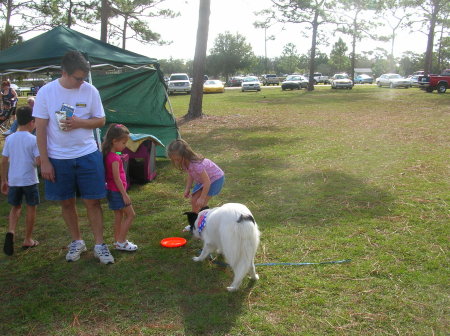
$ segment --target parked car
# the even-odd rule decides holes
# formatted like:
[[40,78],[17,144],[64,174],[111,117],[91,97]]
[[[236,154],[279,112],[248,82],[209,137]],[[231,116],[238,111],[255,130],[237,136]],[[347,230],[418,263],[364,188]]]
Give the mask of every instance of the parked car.
[[261,91],[261,84],[258,78],[254,76],[247,76],[249,77],[245,77],[242,79],[241,90],[242,92],[247,91]]
[[262,82],[264,86],[273,85],[279,85],[279,79],[277,75],[275,74],[266,74],[262,76]]
[[[330,82],[330,80],[328,76],[325,76],[320,73],[317,72],[313,74],[313,79],[314,77],[313,84],[315,85],[321,83],[325,84],[329,84]],[[304,77],[308,79],[309,79],[309,74],[304,74]]]
[[347,74],[336,74],[330,79],[331,88],[334,89],[342,88],[351,89],[353,88],[353,82],[349,77]]
[[355,76],[354,81],[355,84],[362,84],[366,83],[371,84],[373,83],[373,77],[370,76],[365,74],[363,74]]
[[388,73],[389,74],[384,74],[380,76],[380,77],[376,79],[376,83],[379,87],[386,86],[391,87],[389,88],[403,87],[407,88],[411,87],[411,82],[409,79],[405,78],[398,74]]
[[296,89],[307,88],[308,84],[308,81],[304,76],[300,75],[288,75],[285,80],[281,83],[281,87],[283,91],[289,89],[291,90]]
[[224,84],[219,80],[206,80],[203,86],[203,92],[206,93],[223,93],[224,91]]
[[172,94],[176,92],[183,92],[189,94],[191,93],[191,83],[189,79],[189,76],[185,73],[175,73],[170,75],[168,83],[168,95]]
[[418,87],[419,87],[419,77],[423,76],[421,75],[412,75],[407,78],[410,80],[411,84],[411,86]]
[[243,77],[237,76],[236,77],[232,77],[228,80],[227,85],[229,87],[239,87],[241,86]]

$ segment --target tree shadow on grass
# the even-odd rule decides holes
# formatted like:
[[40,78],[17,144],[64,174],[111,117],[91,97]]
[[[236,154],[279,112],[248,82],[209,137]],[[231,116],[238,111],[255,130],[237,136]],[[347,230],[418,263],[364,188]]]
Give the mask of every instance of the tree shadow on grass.
[[284,184],[289,191],[280,200],[281,205],[294,216],[306,218],[313,223],[317,223],[317,221],[328,221],[331,219],[340,220],[351,218],[355,220],[368,219],[386,215],[391,210],[394,199],[390,193],[380,188],[369,185],[364,181],[359,178],[340,171],[332,170],[324,170],[320,171],[306,172],[298,176],[293,177],[284,182],[280,181],[279,184]]
[[[283,218],[283,216],[294,218],[302,218],[310,222],[321,222],[331,219],[365,219],[386,215],[392,207],[393,195],[387,191],[371,184],[363,178],[333,167],[331,158],[321,157],[316,159],[316,166],[320,167],[320,159],[324,162],[323,169],[311,170],[302,167],[302,161],[305,156],[302,151],[303,140],[300,135],[294,134],[284,137],[274,135],[274,133],[282,133],[283,128],[276,127],[272,129],[250,126],[249,130],[243,134],[240,128],[219,128],[208,134],[195,138],[195,143],[216,155],[220,160],[215,160],[225,171],[226,181],[223,191],[219,197],[222,203],[231,202],[240,202],[248,205],[255,204],[257,208],[262,204],[261,211],[271,217]],[[235,151],[239,154],[235,157],[230,157],[229,153]],[[299,158],[299,164],[290,157],[294,155]],[[277,151],[283,151],[281,160]],[[235,135],[241,131],[241,138]]]

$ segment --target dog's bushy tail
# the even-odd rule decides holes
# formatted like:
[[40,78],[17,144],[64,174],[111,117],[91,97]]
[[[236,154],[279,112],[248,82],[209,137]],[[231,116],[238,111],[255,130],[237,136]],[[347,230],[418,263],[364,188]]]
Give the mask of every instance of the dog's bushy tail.
[[259,246],[260,234],[255,220],[251,214],[238,214],[239,217],[229,230],[230,238],[234,240],[237,244],[232,244],[238,248],[236,249],[230,249],[226,254],[228,263],[231,265],[236,265],[245,260],[246,267],[249,267],[255,256],[258,246]]

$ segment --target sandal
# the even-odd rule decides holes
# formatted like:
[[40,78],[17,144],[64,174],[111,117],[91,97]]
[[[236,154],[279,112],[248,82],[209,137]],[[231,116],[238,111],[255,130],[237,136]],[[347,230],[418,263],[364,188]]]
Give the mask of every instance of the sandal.
[[6,233],[4,245],[4,253],[9,256],[13,255],[14,251],[14,234],[11,232],[7,232],[9,233]]
[[123,243],[117,242],[114,244],[116,250],[128,251],[133,252],[131,251],[136,251],[138,248],[138,246],[127,240]]
[[36,240],[34,240],[32,245],[22,245],[22,249],[25,250],[31,248],[33,248],[39,245],[39,242]]

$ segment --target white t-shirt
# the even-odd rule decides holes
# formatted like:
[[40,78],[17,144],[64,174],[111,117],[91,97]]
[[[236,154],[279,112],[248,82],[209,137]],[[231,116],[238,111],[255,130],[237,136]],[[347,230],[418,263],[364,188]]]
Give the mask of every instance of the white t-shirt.
[[81,85],[79,89],[65,89],[59,82],[59,78],[42,87],[38,92],[33,109],[33,116],[39,118],[49,120],[47,131],[47,145],[48,157],[56,159],[74,159],[95,152],[98,148],[95,139],[93,130],[80,128],[70,131],[63,131],[59,128],[59,124],[55,112],[59,111],[63,103],[70,105],[75,107],[74,115],[81,119],[102,118],[105,116],[103,107],[98,90],[90,84],[85,82]]
[[20,187],[33,185],[39,183],[36,164],[36,157],[39,157],[39,153],[37,145],[36,137],[27,131],[17,131],[6,138],[5,144],[3,150],[2,155],[9,158],[8,183],[9,186],[20,186]]

